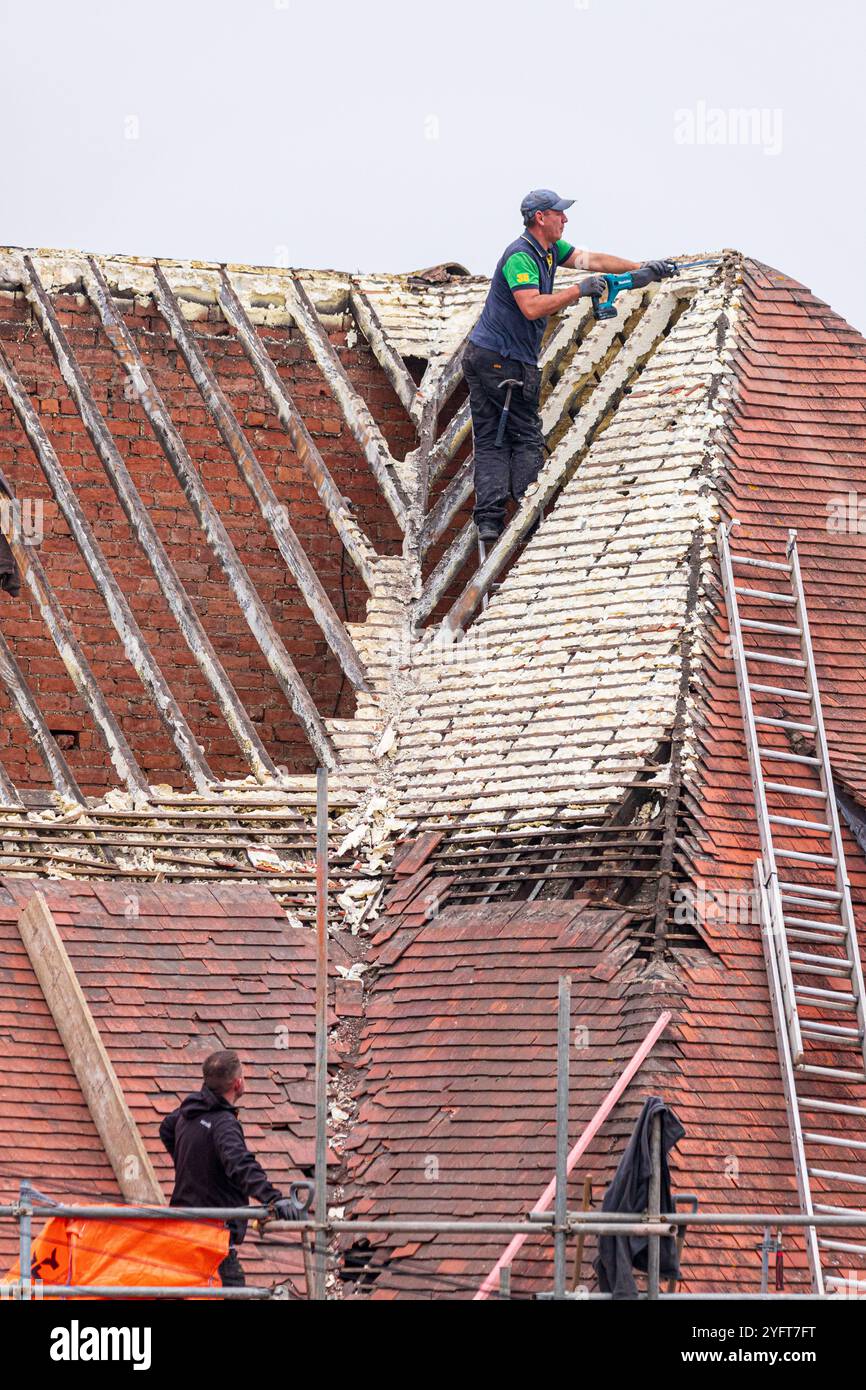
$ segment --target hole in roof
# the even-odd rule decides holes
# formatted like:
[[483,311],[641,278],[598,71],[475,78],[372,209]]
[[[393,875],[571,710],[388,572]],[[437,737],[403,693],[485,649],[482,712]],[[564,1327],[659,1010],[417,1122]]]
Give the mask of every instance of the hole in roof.
[[420,385],[428,365],[428,359],[418,356],[407,355],[403,357],[403,361],[407,369],[415,382],[416,385]]
[[372,1261],[376,1252],[367,1237],[361,1237],[344,1251],[341,1264],[338,1272],[341,1282],[352,1285],[358,1292],[368,1292],[372,1290],[377,1280],[390,1261],[386,1259],[382,1264],[373,1265]]

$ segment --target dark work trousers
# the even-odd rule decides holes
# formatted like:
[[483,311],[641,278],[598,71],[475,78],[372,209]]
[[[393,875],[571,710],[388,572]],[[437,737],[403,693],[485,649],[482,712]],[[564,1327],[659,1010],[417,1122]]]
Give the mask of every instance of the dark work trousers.
[[230,1245],[228,1254],[218,1267],[221,1282],[224,1287],[246,1287],[246,1282],[243,1268],[240,1262],[236,1245]]
[[[488,540],[498,537],[503,529],[509,495],[518,503],[539,473],[544,459],[544,444],[539,413],[541,372],[539,368],[501,355],[469,342],[464,350],[463,371],[469,389],[474,445],[475,506],[473,517],[481,537]],[[496,437],[508,389],[500,384],[511,377],[522,383],[513,387],[503,443],[497,448]]]

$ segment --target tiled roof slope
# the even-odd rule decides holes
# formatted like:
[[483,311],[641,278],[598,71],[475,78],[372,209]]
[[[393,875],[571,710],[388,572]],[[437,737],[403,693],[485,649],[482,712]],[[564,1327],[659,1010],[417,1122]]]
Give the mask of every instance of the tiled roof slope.
[[462,824],[491,813],[529,822],[547,815],[578,815],[615,804],[670,731],[676,705],[692,537],[708,525],[712,473],[718,465],[717,434],[730,392],[730,308],[733,277],[718,266],[698,272],[681,299],[662,286],[649,306],[630,306],[636,320],[622,340],[615,336],[616,321],[596,325],[562,377],[572,394],[595,358],[594,393],[571,420],[559,424],[554,392],[545,407],[551,442],[561,435],[537,485],[564,467],[573,475],[491,601],[469,629],[464,660],[459,646],[448,660],[432,661],[401,718],[395,777],[407,814],[459,814]]
[[[864,795],[863,656],[866,649],[866,597],[856,503],[864,478],[866,343],[803,286],[734,255],[648,296],[623,301],[622,331],[573,316],[565,326],[567,352],[550,343],[545,418],[552,454],[538,487],[557,499],[460,647],[436,657],[436,624],[413,671],[395,681],[390,712],[400,716],[392,753],[363,776],[395,786],[408,821],[454,815],[457,829],[492,812],[494,821],[616,814],[636,777],[656,774],[654,754],[670,735],[680,701],[684,640],[692,647],[685,726],[685,832],[676,843],[682,875],[695,894],[748,889],[758,848],[740,715],[720,595],[714,531],[721,517],[739,516],[742,548],[781,551],[788,526],[797,527],[832,754],[847,785]],[[520,1215],[551,1173],[556,978],[563,968],[573,973],[576,1013],[597,1019],[575,1077],[573,1130],[588,1117],[664,1002],[677,1007],[675,1026],[590,1155],[599,1184],[610,1175],[641,1096],[657,1089],[676,1106],[689,1131],[677,1158],[677,1187],[697,1192],[703,1206],[795,1206],[796,1193],[758,926],[731,913],[701,913],[706,950],[670,953],[651,970],[637,957],[629,923],[618,914],[606,939],[593,902],[536,902],[414,917],[409,932],[382,930],[361,1033],[360,1114],[350,1131],[349,1210],[375,1212]],[[389,1242],[393,1261],[374,1286],[379,1294],[431,1292],[425,1273],[466,1286],[484,1273],[503,1243],[459,1242]],[[759,1267],[755,1233],[690,1234],[686,1286],[755,1290]],[[378,615],[358,644],[373,666],[406,616],[397,558],[384,557]],[[846,838],[858,923],[865,927],[866,868],[852,838]],[[514,1286],[525,1293],[549,1275],[546,1259],[528,1252]],[[338,732],[362,769],[370,731],[346,723]],[[826,504],[844,500],[848,529],[832,530]],[[792,1238],[787,1259],[795,1284],[803,1279],[802,1254]],[[701,581],[696,607],[690,610],[689,579]],[[327,318],[325,291],[316,307]]]
[[[866,513],[866,339],[799,283],[755,262],[746,262],[734,360],[738,384],[727,447],[730,463],[722,493],[723,515],[740,519],[732,544],[755,549],[782,549],[789,528],[796,528],[828,737],[834,764],[861,794],[866,794]],[[714,650],[707,706],[717,705],[718,659]]]
[[[722,515],[739,520],[731,547],[742,553],[782,557],[789,527],[795,528],[831,760],[848,785],[863,798],[866,737],[866,538],[857,528],[856,503],[866,484],[866,340],[800,284],[762,264],[746,262],[735,357],[738,387],[727,440],[729,463],[721,496]],[[727,621],[716,568],[708,586],[694,769],[689,789],[693,877],[700,896],[712,905],[703,930],[724,961],[736,966],[753,1001],[744,1020],[738,988],[724,996],[714,1020],[718,1046],[733,1034],[748,1037],[755,1050],[748,1091],[764,1092],[779,1087],[758,925],[732,921],[722,905],[749,888],[759,846],[738,694],[727,642]],[[866,961],[866,864],[862,850],[843,824],[843,839],[862,956]],[[818,1202],[858,1207],[857,1187],[840,1185],[831,1190],[817,1180]],[[864,1106],[866,1087],[835,1084],[832,1092],[815,1085],[816,1095]],[[843,1170],[853,1166],[844,1151],[824,1151],[822,1167]],[[856,1128],[857,1122],[828,1115],[819,1126],[824,1134]],[[796,767],[777,764],[781,781],[799,781]],[[824,846],[780,838],[776,842],[800,850]],[[785,812],[802,817],[803,802],[790,798]],[[745,1085],[733,1077],[749,1111],[753,1107]]]
[[[285,327],[292,322],[285,291],[285,277],[295,274],[300,278],[327,327],[341,323],[349,291],[357,285],[374,305],[379,321],[401,356],[447,360],[480,311],[486,292],[485,277],[468,275],[462,267],[455,267],[455,273],[437,276],[407,273],[352,274],[345,271],[282,267],[259,267],[227,262],[224,269],[249,283],[249,298],[256,320],[270,327]],[[203,306],[214,303],[214,282],[224,264],[166,258],[160,261],[185,299]],[[144,300],[152,294],[152,259],[114,255],[103,258],[113,282]],[[83,252],[49,250],[38,252],[40,265],[45,267],[44,282],[52,292],[78,281]],[[0,249],[0,280],[17,284],[23,249],[10,247]]]
[[[200,1087],[202,1059],[218,1047],[236,1047],[246,1062],[247,1086],[241,1117],[250,1146],[279,1187],[306,1175],[312,1163],[314,1143],[313,1100],[315,947],[308,930],[292,930],[272,897],[262,888],[219,885],[178,886],[26,883],[5,878],[0,909],[3,950],[1,1051],[3,1068],[1,1201],[9,1202],[25,1176],[48,1196],[114,1201],[119,1191],[15,926],[21,910],[35,890],[45,894],[108,1053],[167,1198],[172,1188],[172,1165],[158,1138],[159,1121],[185,1094]],[[270,1253],[250,1235],[245,1245],[245,1261],[254,1275],[281,1272],[303,1285],[300,1245]],[[12,1225],[0,1222],[3,1258],[14,1246]]]
[[[648,1064],[590,1156],[587,1169],[604,1185],[640,1097],[655,1088],[673,1104],[688,1130],[675,1159],[675,1187],[698,1194],[702,1209],[796,1210],[798,1198],[760,937],[748,894],[759,843],[715,547],[715,526],[721,518],[741,520],[733,545],[746,553],[783,553],[788,528],[796,527],[831,754],[848,787],[864,793],[866,585],[855,504],[866,482],[866,341],[795,281],[747,260],[716,327],[727,343],[724,433],[714,439],[703,504],[692,513],[700,533],[702,590],[696,614],[685,784],[688,835],[680,843],[684,876],[709,950],[671,951],[664,967],[664,1000],[676,1010],[661,1071]],[[370,1004],[351,1194],[358,1208],[381,1214],[436,1202],[463,1215],[521,1215],[543,1186],[551,1169],[556,975],[567,969],[575,981],[575,1018],[606,1019],[596,1036],[600,1069],[585,1075],[581,1058],[572,1134],[587,1117],[638,1038],[624,1032],[623,993],[652,1013],[653,982],[622,940],[599,941],[577,904],[539,904],[449,911],[408,938],[383,942]],[[422,1270],[472,1285],[503,1246],[437,1240],[393,1251],[390,1266],[373,1285],[380,1293],[424,1295]],[[685,1288],[756,1292],[760,1274],[759,1233],[697,1234],[691,1231],[684,1260]],[[583,467],[476,627],[492,622],[537,546],[541,572],[544,537],[585,472]],[[861,946],[866,934],[866,862],[847,830],[845,843]],[[551,566],[539,586],[539,621],[557,631],[545,601],[572,577]],[[537,1290],[550,1275],[549,1261],[529,1262],[515,1266],[515,1289]],[[793,1235],[785,1241],[789,1287],[806,1286],[802,1242]],[[509,757],[500,715],[484,724],[480,700],[476,737]],[[470,736],[455,680],[453,702],[454,746],[466,753]],[[819,1191],[817,1200],[856,1206],[852,1190]],[[536,771],[539,798],[557,786],[544,759]],[[441,1187],[424,1179],[427,1155],[438,1156]],[[670,464],[662,448],[653,477],[663,486]],[[834,1097],[864,1105],[866,1096],[843,1086]],[[560,950],[569,910],[576,908],[568,950]],[[585,727],[586,706],[574,705],[573,728]],[[826,1167],[847,1166],[837,1151],[824,1154]],[[582,1170],[575,1171],[571,1201],[580,1202]],[[606,501],[604,478],[585,505]],[[609,604],[620,600],[611,582],[601,592]],[[601,442],[611,441],[628,402]],[[537,1021],[539,995],[544,998],[544,1024]],[[610,468],[626,467],[611,449]],[[843,501],[849,526],[837,525]]]
[[[511,1217],[533,1205],[549,1180],[554,1160],[556,1005],[558,975],[569,971],[575,980],[575,1019],[585,1019],[596,1047],[577,1057],[571,1085],[577,1117],[587,1118],[631,1048],[620,1017],[622,985],[590,979],[600,955],[587,942],[622,939],[626,931],[623,913],[598,913],[584,949],[570,928],[583,926],[580,903],[488,907],[478,912],[450,909],[407,940],[399,932],[375,949],[370,959],[382,970],[368,1003],[360,1062],[366,1066],[360,1109],[348,1142],[352,1215],[407,1215],[424,1211],[435,1217]],[[444,1236],[434,1238],[389,1238],[390,1268],[375,1281],[375,1295],[468,1296],[500,1253],[508,1238]],[[541,1241],[526,1245],[527,1268],[514,1267],[514,1294],[522,1294],[539,1260]]]
[[[676,1018],[571,1176],[570,1204],[581,1206],[584,1177],[591,1176],[597,1206],[646,1094],[661,1093],[674,1107],[688,1130],[672,1161],[675,1193],[697,1195],[702,1209],[796,1209],[797,1199],[774,1043],[760,971],[760,946],[753,940],[730,942],[723,963],[696,951],[655,967],[635,957],[628,915],[572,901],[488,906],[479,910],[449,909],[427,927],[385,940],[371,958],[381,971],[369,1002],[360,1061],[366,1066],[359,1113],[349,1138],[351,1215],[519,1219],[537,1200],[554,1171],[557,982],[565,972],[573,978],[570,1135],[574,1142],[664,1007],[674,1008]],[[370,1285],[377,1297],[469,1296],[506,1245],[507,1237],[384,1237],[373,1261],[386,1266]],[[759,1235],[690,1231],[683,1266],[683,1289],[756,1290],[760,1277]],[[541,1237],[528,1241],[513,1267],[512,1292],[521,1298],[551,1285],[550,1244]],[[803,1255],[793,1247],[788,1253],[788,1277],[795,1288],[805,1279]],[[581,1282],[594,1286],[589,1241]]]

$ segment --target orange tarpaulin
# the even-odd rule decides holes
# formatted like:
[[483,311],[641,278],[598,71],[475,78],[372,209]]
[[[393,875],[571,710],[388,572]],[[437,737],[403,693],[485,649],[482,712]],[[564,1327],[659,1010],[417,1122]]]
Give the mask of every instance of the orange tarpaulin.
[[[47,1285],[208,1287],[221,1285],[216,1269],[228,1253],[229,1233],[224,1223],[145,1218],[111,1221],[94,1219],[53,1217],[32,1241],[31,1280]],[[5,1275],[6,1283],[20,1279],[18,1262]]]

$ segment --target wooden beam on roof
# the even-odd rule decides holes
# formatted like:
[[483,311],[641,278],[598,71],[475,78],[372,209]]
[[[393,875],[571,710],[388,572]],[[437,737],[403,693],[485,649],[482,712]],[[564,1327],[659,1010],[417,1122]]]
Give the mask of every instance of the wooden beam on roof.
[[126,656],[154,702],[156,709],[197,789],[203,792],[215,781],[200,748],[155,659],[152,655],[130,606],[118,583],[34,407],[11,360],[0,345],[0,382],[10,399],[26,436],[120,639]]
[[339,490],[309,432],[285,384],[246,312],[225,270],[222,270],[218,297],[220,307],[226,320],[234,329],[284,429],[289,436],[299,462],[313,485],[343,545],[368,589],[373,593],[376,583],[376,563],[379,558],[369,539],[353,517],[351,505]]
[[21,807],[23,804],[16,788],[6,772],[4,767],[0,763],[0,798],[4,807]]
[[97,1130],[125,1200],[136,1204],[165,1206],[165,1198],[140,1133],[124,1097],[123,1091],[44,895],[37,891],[20,915],[18,923],[20,935]]
[[440,493],[436,503],[427,514],[419,539],[422,556],[438,541],[448,528],[456,515],[473,494],[475,465],[473,452],[467,459],[462,462],[450,482]]
[[[104,330],[133,387],[139,403],[209,545],[221,568],[248,626],[288,704],[295,713],[319,762],[330,769],[336,768],[338,757],[322,718],[242,560],[146,366],[130,329],[115,305],[107,283],[94,257],[87,257],[84,289],[96,310]],[[276,775],[276,769],[247,716],[243,747],[250,746],[255,754],[254,774],[260,782]],[[239,720],[245,713],[239,700],[230,713]]]
[[421,413],[431,405],[437,418],[463,377],[462,358],[472,329],[470,329],[450,356],[446,360],[436,359],[429,363],[417,392],[413,413],[420,419]]
[[36,746],[50,774],[54,788],[62,797],[86,807],[86,800],[79,787],[72,771],[48,726],[26,679],[3,635],[0,632],[0,682],[5,688],[31,738]]
[[455,455],[471,431],[471,411],[468,397],[455,413],[451,420],[439,437],[431,451],[428,463],[429,471],[429,480],[431,485]]
[[406,411],[415,419],[421,415],[415,409],[416,384],[403,359],[392,343],[371,301],[354,279],[350,285],[349,306],[358,327],[368,343]]
[[[130,791],[148,792],[148,782],[140,768],[121,728],[103,695],[91,667],[51,584],[36,548],[17,536],[13,527],[7,537],[7,542],[23,579],[29,588],[62,661],[80,697],[93,718],[103,739],[113,766]],[[15,495],[11,484],[0,469],[0,494],[14,500]],[[6,784],[0,770],[0,791],[15,794],[11,784]],[[13,804],[7,799],[3,804]]]
[[31,258],[25,255],[24,264],[28,277],[25,292],[62,376],[134,535],[150,564],[160,589],[184,639],[214,695],[215,700],[253,773],[261,783],[275,776],[276,770],[219,659],[163,545],[104,417],[98,407]]
[[416,603],[413,615],[413,622],[419,627],[433,611],[446,591],[462,570],[476,550],[477,544],[477,531],[472,520],[468,520],[457,534],[428,577],[420,597]]
[[363,398],[351,382],[299,278],[292,275],[286,287],[286,303],[294,324],[298,328],[342,413],[347,426],[365,457],[385,499],[401,529],[406,530],[408,517],[409,503],[401,484],[393,471],[394,462],[384,435]]
[[288,508],[281,504],[229,402],[192,332],[185,322],[179,303],[159,264],[154,262],[156,301],[207,408],[244,481],[252,494],[283,558],[313,616],[346,675],[356,689],[368,690],[364,667],[350,636],[337,614],[288,519]]

